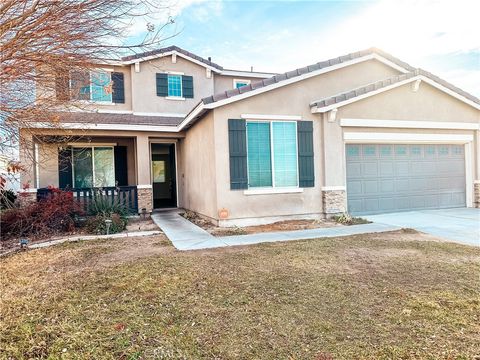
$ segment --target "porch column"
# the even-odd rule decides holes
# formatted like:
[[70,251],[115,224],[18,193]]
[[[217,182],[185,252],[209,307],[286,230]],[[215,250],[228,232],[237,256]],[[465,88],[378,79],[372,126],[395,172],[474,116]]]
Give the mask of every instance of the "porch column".
[[35,202],[37,197],[37,187],[38,185],[36,179],[37,164],[36,163],[38,155],[38,145],[34,143],[33,137],[31,133],[21,130],[19,138],[19,161],[23,169],[20,173],[20,184],[19,197],[18,199],[21,205],[26,205],[32,202]]
[[322,121],[323,125],[324,166],[323,172],[324,176],[324,180],[322,189],[322,200],[324,216],[328,218],[336,214],[345,213],[347,209],[346,202],[345,151],[345,147],[343,139],[343,132],[335,115],[330,112],[323,115]]
[[153,209],[153,191],[151,182],[150,167],[151,159],[149,138],[145,135],[138,135],[136,138],[136,168],[138,203],[138,209],[139,213],[142,213],[142,209],[146,209],[149,214]]
[[473,144],[473,156],[475,160],[474,184],[473,197],[473,207],[480,208],[480,130],[475,131],[476,135]]

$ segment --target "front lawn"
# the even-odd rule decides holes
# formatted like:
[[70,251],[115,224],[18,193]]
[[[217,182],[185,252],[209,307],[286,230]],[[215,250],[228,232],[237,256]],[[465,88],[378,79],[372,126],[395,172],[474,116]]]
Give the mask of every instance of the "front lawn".
[[181,252],[174,250],[163,237],[157,237],[74,243],[13,255],[0,260],[1,281],[0,358],[5,359],[246,359],[348,359],[363,358],[404,359],[409,358],[442,359],[471,359],[480,354],[480,249],[437,241],[423,234],[402,231],[373,235],[279,243],[203,251]]

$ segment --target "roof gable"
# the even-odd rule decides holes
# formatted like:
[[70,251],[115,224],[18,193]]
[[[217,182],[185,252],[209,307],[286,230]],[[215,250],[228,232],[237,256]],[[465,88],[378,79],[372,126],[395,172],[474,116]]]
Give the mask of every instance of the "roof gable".
[[137,62],[141,62],[163,57],[171,55],[175,53],[176,54],[188,60],[210,69],[214,71],[219,72],[223,70],[223,67],[215,63],[208,59],[206,59],[176,46],[170,46],[164,48],[128,56],[124,57],[121,59],[124,64],[132,64]]
[[313,113],[323,113],[352,103],[404,85],[416,81],[424,81],[430,85],[462,101],[475,108],[480,110],[480,99],[464,91],[428,72],[421,69],[417,69],[408,73],[395,76],[342,93],[315,101],[310,104]]

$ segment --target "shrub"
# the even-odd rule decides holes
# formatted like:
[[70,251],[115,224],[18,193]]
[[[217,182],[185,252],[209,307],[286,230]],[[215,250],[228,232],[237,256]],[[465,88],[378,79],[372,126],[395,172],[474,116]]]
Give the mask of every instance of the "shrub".
[[72,231],[75,227],[74,217],[82,214],[82,210],[78,203],[74,200],[72,193],[60,190],[55,188],[51,188],[51,193],[45,198],[37,202],[18,208],[9,209],[2,213],[0,221],[2,232],[2,239],[14,237],[27,237],[31,236],[38,237],[64,232]]
[[353,217],[349,214],[345,213],[344,214],[333,216],[332,219],[336,222],[345,225],[349,225],[364,224],[371,223],[371,222],[365,219],[358,217]]
[[0,209],[4,210],[5,209],[9,209],[13,207],[17,196],[14,191],[10,190],[0,190]]
[[93,190],[93,196],[87,212],[91,215],[97,215],[112,216],[113,214],[117,214],[121,217],[126,218],[130,213],[129,209],[125,201],[121,199],[116,197],[112,199],[112,198],[108,196],[103,194],[101,190]]
[[107,227],[105,221],[108,219],[112,221],[111,225],[110,225],[108,233],[111,234],[117,233],[123,231],[126,227],[127,222],[126,218],[122,217],[117,214],[113,214],[109,216],[102,214],[98,214],[98,215],[91,217],[87,220],[86,228],[89,233],[97,234],[102,235],[107,234]]
[[94,216],[88,220],[86,225],[87,231],[96,234],[107,234],[107,228],[105,220],[112,220],[108,233],[112,234],[123,231],[126,227],[127,221],[127,217],[130,213],[129,209],[124,200],[116,197],[114,198],[103,194],[102,189],[98,190],[93,190],[93,195],[92,200],[89,206],[88,213]]

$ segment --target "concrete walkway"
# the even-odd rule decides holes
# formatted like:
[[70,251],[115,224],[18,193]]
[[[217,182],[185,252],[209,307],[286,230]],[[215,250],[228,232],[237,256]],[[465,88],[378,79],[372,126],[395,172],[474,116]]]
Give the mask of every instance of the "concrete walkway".
[[152,214],[152,219],[163,231],[175,247],[179,250],[192,250],[213,248],[231,246],[246,245],[270,242],[312,239],[318,238],[346,236],[359,234],[374,233],[398,230],[401,227],[390,225],[373,223],[368,224],[328,228],[262,233],[247,235],[242,235],[219,237],[215,237],[199,227],[184,218],[175,211],[166,211]]
[[363,217],[378,224],[379,223],[383,224],[410,228],[455,242],[470,245],[480,246],[480,209],[470,208],[455,208],[451,209],[423,210],[385,214],[365,216]]

